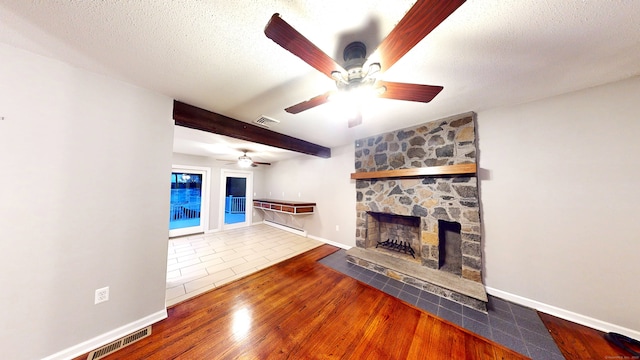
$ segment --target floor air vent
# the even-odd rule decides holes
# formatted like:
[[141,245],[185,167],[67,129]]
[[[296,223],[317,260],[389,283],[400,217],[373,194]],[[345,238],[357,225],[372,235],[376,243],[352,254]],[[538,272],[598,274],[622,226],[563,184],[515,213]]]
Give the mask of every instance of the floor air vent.
[[97,360],[102,358],[133,343],[146,337],[151,335],[152,326],[147,327],[113,342],[93,351],[88,354],[87,360]]
[[262,116],[253,122],[264,127],[269,128],[270,126],[271,125],[280,123],[280,121],[275,119],[269,118],[265,116]]

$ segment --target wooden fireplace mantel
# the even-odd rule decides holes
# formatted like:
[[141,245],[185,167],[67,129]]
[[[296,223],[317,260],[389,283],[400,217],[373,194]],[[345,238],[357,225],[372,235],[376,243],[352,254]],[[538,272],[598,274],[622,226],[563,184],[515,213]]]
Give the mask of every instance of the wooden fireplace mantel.
[[458,175],[475,174],[477,170],[476,163],[471,163],[469,164],[461,164],[441,166],[436,166],[416,168],[390,170],[366,172],[361,172],[351,173],[350,179],[368,179],[391,178],[413,177],[420,176]]

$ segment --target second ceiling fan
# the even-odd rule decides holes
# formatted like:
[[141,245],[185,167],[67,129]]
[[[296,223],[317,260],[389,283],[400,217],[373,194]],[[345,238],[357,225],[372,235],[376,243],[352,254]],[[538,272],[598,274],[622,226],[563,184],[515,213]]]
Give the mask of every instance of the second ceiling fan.
[[[378,79],[379,75],[393,65],[459,7],[466,0],[418,0],[382,42],[371,56],[374,60],[367,59],[365,45],[361,42],[352,42],[345,47],[343,54],[344,66],[340,65],[282,19],[278,13],[274,14],[265,28],[265,35],[272,40],[336,82],[337,90],[330,91],[284,109],[289,113],[296,114],[327,102],[330,96],[340,92],[366,89],[378,96],[384,98],[427,103],[433,99],[444,87],[438,86],[383,81]],[[362,122],[361,115],[349,120],[349,128],[358,125]]]
[[[247,155],[248,150],[241,150],[243,153],[243,155],[239,156],[237,162],[233,162],[227,163],[227,165],[231,165],[235,164],[243,168],[253,167],[257,167],[259,165],[271,165],[271,163],[263,162],[257,162],[252,160],[252,158]],[[233,160],[222,159],[218,159],[216,160],[223,161],[231,161]]]

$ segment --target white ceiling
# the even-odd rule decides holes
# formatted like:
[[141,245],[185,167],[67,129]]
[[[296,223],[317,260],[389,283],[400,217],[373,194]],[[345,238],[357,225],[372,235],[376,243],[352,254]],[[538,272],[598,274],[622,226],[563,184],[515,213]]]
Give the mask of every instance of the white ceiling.
[[[371,52],[413,4],[407,0],[234,0],[138,0],[81,1],[77,0],[0,0],[0,41],[154,90],[172,98],[246,122],[252,122],[262,115],[280,120],[271,130],[329,147],[345,145],[358,138],[405,127],[455,114],[520,103],[640,75],[640,0],[469,0],[380,78],[384,80],[445,86],[444,90],[429,104],[383,99],[373,99],[365,110],[363,125],[350,129],[329,103],[296,115],[287,113],[282,109],[335,88],[332,81],[266,37],[262,31],[272,14],[278,12],[281,17],[341,64],[343,46],[352,41],[361,40]],[[185,129],[176,129],[175,151],[215,157],[226,154],[234,159],[244,147],[254,153],[254,161],[275,161],[297,154]]]

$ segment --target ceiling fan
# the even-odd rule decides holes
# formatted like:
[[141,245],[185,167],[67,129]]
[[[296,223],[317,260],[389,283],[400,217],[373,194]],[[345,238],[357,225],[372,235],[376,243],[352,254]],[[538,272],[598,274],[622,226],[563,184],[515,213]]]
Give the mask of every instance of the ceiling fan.
[[[248,150],[240,150],[244,153],[238,158],[237,162],[233,162],[226,164],[229,165],[236,164],[240,167],[247,168],[252,167],[256,167],[259,165],[271,165],[271,163],[263,162],[256,162],[251,159],[252,158],[247,155]],[[218,159],[216,160],[223,161],[230,161],[228,160],[222,159]]]
[[[418,0],[382,42],[368,60],[366,56],[366,46],[361,42],[352,42],[346,46],[343,53],[344,65],[340,65],[282,19],[278,13],[272,16],[265,29],[266,36],[336,82],[337,89],[317,96],[284,109],[289,113],[295,114],[326,103],[330,97],[340,93],[362,91],[368,92],[383,98],[427,103],[433,99],[444,87],[438,86],[392,82],[378,80],[378,76],[393,65],[459,7],[466,0]],[[349,128],[361,124],[362,118],[359,114],[349,120]]]

